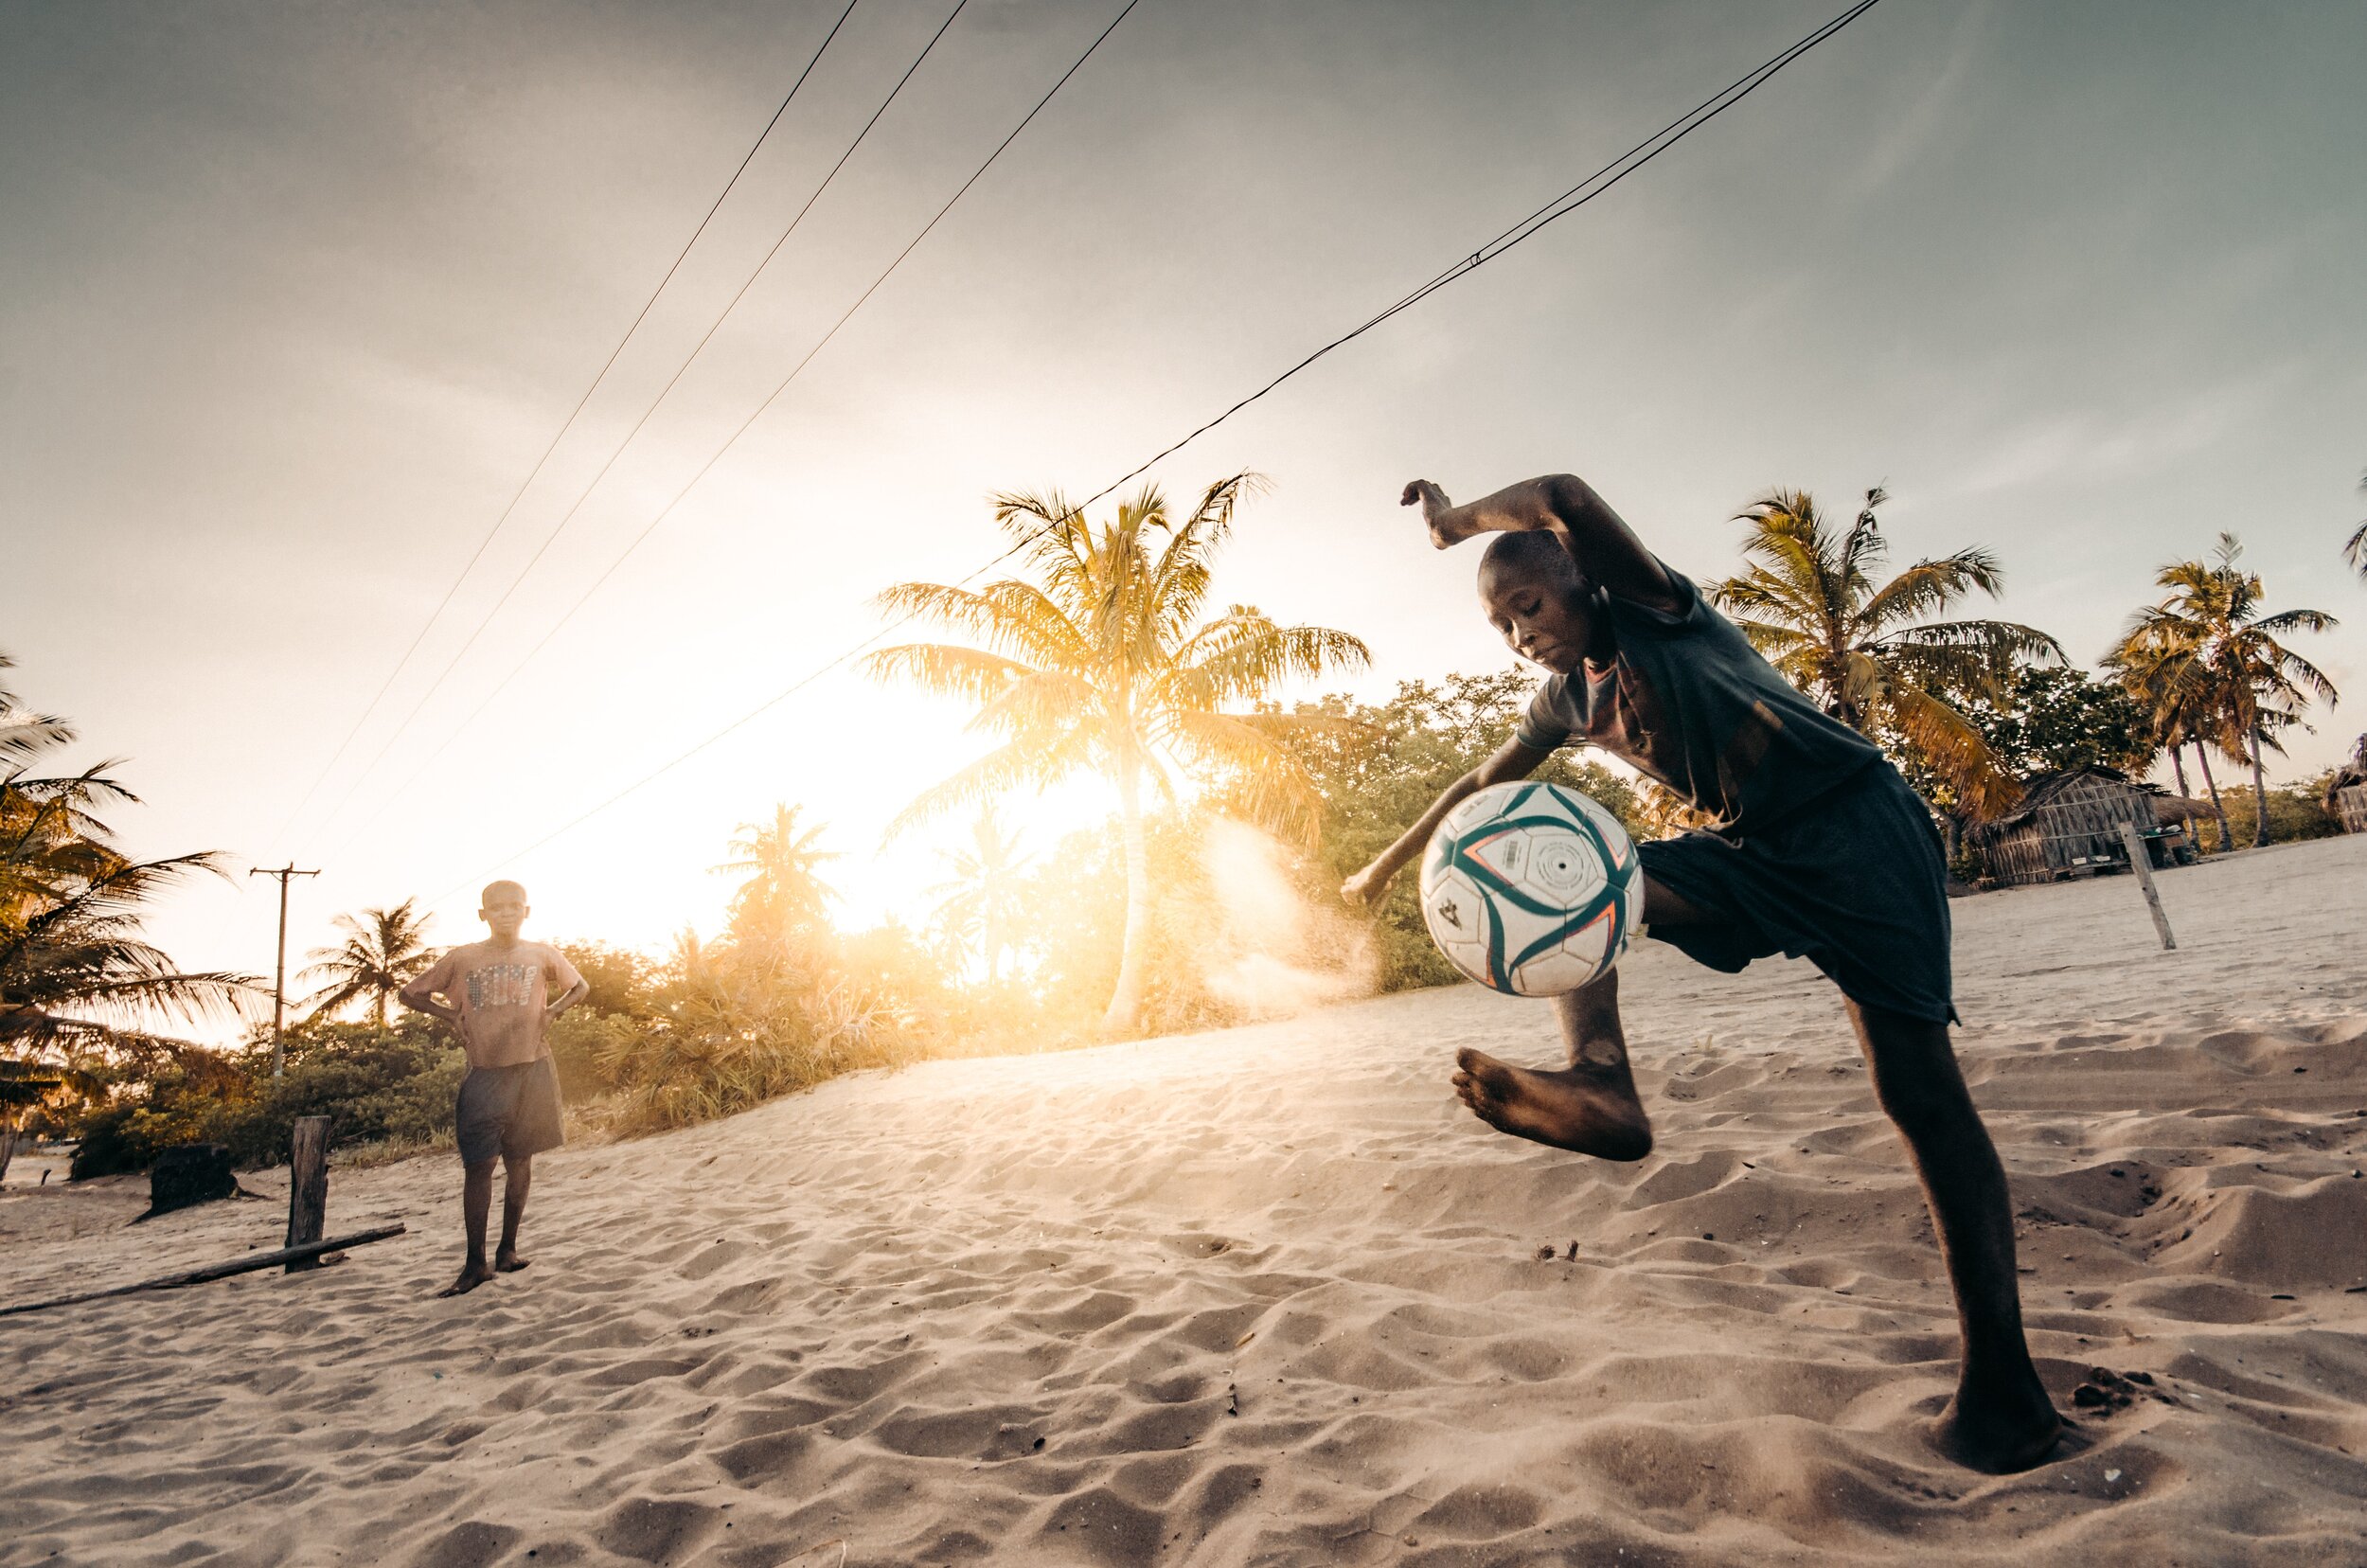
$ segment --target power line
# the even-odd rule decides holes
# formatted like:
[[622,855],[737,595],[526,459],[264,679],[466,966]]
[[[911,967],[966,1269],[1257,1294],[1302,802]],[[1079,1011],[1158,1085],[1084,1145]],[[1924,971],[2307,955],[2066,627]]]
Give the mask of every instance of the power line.
[[613,349],[589,386],[460,570],[340,743],[272,836],[275,845],[301,814],[368,721],[467,579],[584,410],[722,204],[778,123],[790,104],[860,0],[850,0],[727,182]]
[[643,413],[451,657],[322,822],[324,826],[341,812],[456,668],[639,435],[777,255],[965,8],[969,0],[957,0],[955,7],[828,171]]
[[999,159],[1141,1],[1128,0],[1123,9],[954,192],[770,392],[767,398],[745,419],[504,677],[406,780],[342,842],[348,844],[395,800],[407,797],[409,788],[527,667],[776,401],[804,370]]
[[[1448,267],[1360,325],[1312,351],[1275,377],[1090,496],[1065,509],[1061,518],[1026,535],[956,581],[955,587],[967,585],[1048,532],[1195,440],[1331,353],[1459,278],[1483,266],[1608,190],[1747,97],[1803,54],[1831,38],[1880,2],[1860,0],[1853,6]],[[878,642],[915,617],[909,614],[897,617],[667,761],[545,834],[436,896],[438,900],[556,840],[701,754]]]

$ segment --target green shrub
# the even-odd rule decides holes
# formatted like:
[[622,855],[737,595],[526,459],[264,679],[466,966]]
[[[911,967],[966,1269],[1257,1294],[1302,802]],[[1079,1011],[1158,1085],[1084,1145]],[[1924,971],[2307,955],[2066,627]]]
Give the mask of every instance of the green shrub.
[[[2325,775],[2282,786],[2271,784],[2266,793],[2270,842],[2279,843],[2336,836],[2342,831],[2340,818],[2327,809],[2323,798]],[[2222,786],[2221,800],[2233,831],[2234,847],[2250,846],[2253,842],[2257,822],[2253,792],[2248,784]]]
[[791,944],[727,943],[705,946],[686,940],[675,962],[663,1014],[645,1027],[611,1028],[594,1066],[624,1094],[614,1125],[623,1132],[657,1131],[726,1115],[845,1072],[893,1063],[907,1056],[906,1019],[874,989],[845,975],[820,954],[796,951]]
[[78,1181],[95,1177],[145,1170],[165,1149],[207,1140],[203,1128],[206,1107],[197,1102],[152,1105],[137,1099],[106,1103],[85,1113],[74,1129],[79,1141],[69,1166],[68,1180]]
[[230,1148],[234,1164],[248,1168],[284,1163],[297,1117],[329,1114],[332,1149],[381,1141],[442,1142],[452,1135],[455,1094],[467,1068],[463,1053],[426,1021],[406,1021],[384,1028],[370,1025],[318,1025],[288,1033],[283,1077],[271,1078],[269,1045],[256,1040],[203,1081],[178,1074],[120,1086],[118,1095],[84,1113],[73,1130],[80,1139],[68,1174],[75,1179],[145,1169],[165,1149],[194,1142],[220,1142]]

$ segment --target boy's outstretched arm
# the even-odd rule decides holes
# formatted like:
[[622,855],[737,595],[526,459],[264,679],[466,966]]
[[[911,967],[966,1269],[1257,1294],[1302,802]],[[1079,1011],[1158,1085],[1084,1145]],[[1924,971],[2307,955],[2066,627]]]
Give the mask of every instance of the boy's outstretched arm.
[[1475,792],[1489,785],[1526,777],[1547,759],[1551,753],[1524,746],[1517,739],[1508,739],[1480,766],[1450,785],[1417,821],[1374,861],[1344,882],[1341,890],[1344,900],[1359,908],[1376,905],[1395,876],[1406,863],[1417,856],[1446,815]]
[[1454,506],[1438,486],[1427,480],[1415,480],[1405,487],[1400,505],[1421,505],[1434,547],[1442,549],[1483,532],[1550,531],[1559,538],[1588,579],[1623,598],[1659,608],[1676,608],[1677,592],[1658,561],[1618,514],[1582,478],[1563,472],[1527,480],[1464,506]]

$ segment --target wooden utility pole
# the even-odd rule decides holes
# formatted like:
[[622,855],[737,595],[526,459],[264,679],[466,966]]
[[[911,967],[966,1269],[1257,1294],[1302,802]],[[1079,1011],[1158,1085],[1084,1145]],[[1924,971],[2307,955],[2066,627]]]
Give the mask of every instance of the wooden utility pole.
[[251,868],[250,875],[262,875],[277,879],[279,885],[277,953],[274,992],[275,1002],[272,1054],[272,1076],[276,1081],[282,1076],[284,1062],[283,1044],[285,963],[290,880],[296,876],[318,876],[318,869],[299,870],[291,863],[280,868]]

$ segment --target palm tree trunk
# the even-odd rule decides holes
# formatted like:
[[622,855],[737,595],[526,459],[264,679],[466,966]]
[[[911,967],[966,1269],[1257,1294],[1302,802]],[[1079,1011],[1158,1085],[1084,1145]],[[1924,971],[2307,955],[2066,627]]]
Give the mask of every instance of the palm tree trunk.
[[2251,734],[2251,759],[2255,793],[2255,829],[2254,847],[2266,847],[2270,842],[2266,800],[2263,760],[2263,735],[2256,725]]
[[2203,742],[2198,739],[2196,742],[2198,761],[2213,806],[2218,831],[2218,847],[2223,852],[2232,846],[2232,832],[2208,759],[2207,750]]
[[2182,760],[2182,747],[2174,745],[2169,749],[2179,793],[2183,798],[2190,798],[2191,794]]
[[1131,755],[1122,757],[1115,772],[1120,799],[1127,908],[1120,963],[1115,986],[1102,1023],[1105,1034],[1130,1033],[1138,1023],[1144,986],[1145,953],[1150,921],[1151,902],[1145,829],[1139,800],[1139,762]]

